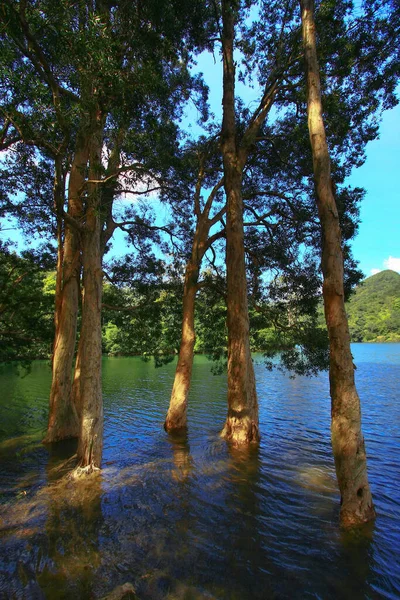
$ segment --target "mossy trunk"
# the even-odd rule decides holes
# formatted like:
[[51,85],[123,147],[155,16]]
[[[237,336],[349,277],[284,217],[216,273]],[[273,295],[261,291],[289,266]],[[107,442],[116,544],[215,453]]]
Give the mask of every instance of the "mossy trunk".
[[223,29],[222,35],[223,55],[223,101],[222,148],[224,171],[224,184],[227,201],[226,230],[227,307],[228,345],[228,413],[226,422],[221,435],[237,446],[259,441],[258,406],[253,365],[250,352],[247,289],[244,246],[244,238],[242,188],[243,163],[240,159],[236,139],[235,104],[235,69],[233,56],[234,44],[235,16],[237,4],[231,0],[223,0],[222,5]]
[[[55,318],[56,328],[53,350],[52,373],[48,427],[46,435],[43,441],[47,443],[78,436],[79,432],[79,425],[75,408],[71,400],[72,366],[75,349],[80,289],[80,278],[81,264],[79,231],[72,225],[66,222],[62,254],[62,276],[60,285],[59,272],[57,276],[58,281]],[[82,214],[82,202],[81,195],[84,182],[88,158],[88,147],[87,142],[81,135],[71,168],[68,191],[68,213],[71,218],[80,221]]]
[[347,527],[367,522],[375,517],[375,513],[367,475],[367,465],[364,441],[361,429],[361,414],[359,397],[355,386],[353,361],[351,353],[349,331],[344,302],[343,261],[340,224],[331,180],[330,159],[323,119],[321,97],[319,68],[317,58],[313,0],[301,0],[302,29],[306,63],[308,90],[308,125],[312,150],[317,202],[322,234],[322,259],[324,307],[330,345],[331,432],[336,471],[341,497],[340,521],[342,526]]

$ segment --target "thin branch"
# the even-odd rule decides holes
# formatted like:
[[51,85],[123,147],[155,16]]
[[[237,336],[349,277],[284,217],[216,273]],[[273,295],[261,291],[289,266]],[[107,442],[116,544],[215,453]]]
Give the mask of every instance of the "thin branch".
[[[224,181],[224,177],[221,177],[219,181],[215,185],[209,195],[204,209],[204,214],[208,217],[210,211],[212,206],[212,204],[219,190],[223,187]],[[210,221],[211,225],[210,226],[212,225],[212,220]]]
[[211,248],[214,242],[225,237],[226,233],[225,228],[221,230],[209,237],[205,245],[207,250]]
[[199,218],[201,213],[200,200],[200,195],[205,175],[204,166],[205,161],[205,157],[204,152],[201,156],[199,169],[194,196],[194,209],[195,215]]
[[116,191],[120,194],[144,195],[157,191],[163,190],[163,186],[157,186],[152,188],[148,188],[144,190],[133,190],[122,188],[118,188]]
[[21,136],[16,136],[12,138],[11,138],[6,142],[2,141],[0,144],[0,151],[6,150],[16,143],[23,140]]
[[210,228],[218,222],[219,222],[223,223],[224,228],[225,226],[225,225],[223,222],[223,216],[225,215],[226,211],[226,205],[219,210],[209,222]]
[[14,107],[12,109],[15,115],[8,113],[5,109],[0,107],[0,110],[11,123],[19,135],[24,144],[31,146],[41,147],[47,149],[53,156],[57,154],[57,150],[50,143],[43,139],[39,137],[30,137],[24,130],[22,126],[15,120],[15,116],[22,120],[27,128],[30,129],[29,125],[26,125],[26,119],[24,114],[19,111]]

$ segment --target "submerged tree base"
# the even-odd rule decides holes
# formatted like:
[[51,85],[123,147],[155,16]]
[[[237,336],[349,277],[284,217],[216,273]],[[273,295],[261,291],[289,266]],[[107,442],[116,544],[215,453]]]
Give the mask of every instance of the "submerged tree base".
[[92,464],[83,467],[81,466],[77,466],[70,474],[70,479],[75,480],[88,476],[94,473],[100,473],[101,469]]
[[78,431],[74,428],[66,429],[54,428],[50,428],[47,432],[45,436],[42,441],[43,444],[50,444],[72,439],[78,439],[79,436]]
[[177,413],[173,414],[168,413],[166,419],[164,423],[164,430],[169,433],[174,432],[182,432],[187,430],[187,423],[186,410],[183,414],[181,411],[178,415]]
[[362,525],[363,525],[372,521],[376,519],[376,513],[373,505],[370,505],[366,508],[362,502],[360,502],[360,506],[357,508],[352,507],[351,509],[341,509],[340,514],[340,526],[344,529],[348,529]]
[[220,435],[225,439],[237,447],[245,446],[251,444],[258,444],[260,439],[258,424],[248,416],[236,415],[228,415],[225,425]]
[[346,500],[343,496],[341,500],[340,519],[340,526],[345,529],[359,526],[372,521],[376,518],[376,514],[370,490],[367,481],[366,484],[362,485],[357,489],[357,485],[352,490],[347,499]]

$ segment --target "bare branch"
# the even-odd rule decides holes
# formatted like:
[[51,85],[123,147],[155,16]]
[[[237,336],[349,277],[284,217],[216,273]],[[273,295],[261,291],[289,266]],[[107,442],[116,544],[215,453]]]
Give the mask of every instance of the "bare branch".
[[221,224],[222,223],[224,227],[225,225],[223,222],[223,216],[225,215],[226,211],[226,205],[219,210],[209,222],[210,227],[211,227],[221,220]]
[[225,237],[226,233],[225,228],[217,232],[208,238],[206,245],[206,249],[210,249],[215,241],[216,241]]

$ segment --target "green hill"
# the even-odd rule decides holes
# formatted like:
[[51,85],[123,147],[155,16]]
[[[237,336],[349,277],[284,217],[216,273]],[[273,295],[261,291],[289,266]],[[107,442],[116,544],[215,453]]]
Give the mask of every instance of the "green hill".
[[390,270],[385,270],[365,279],[356,289],[354,294],[346,305],[346,310],[348,315],[351,338],[353,342],[400,342],[400,274]]

